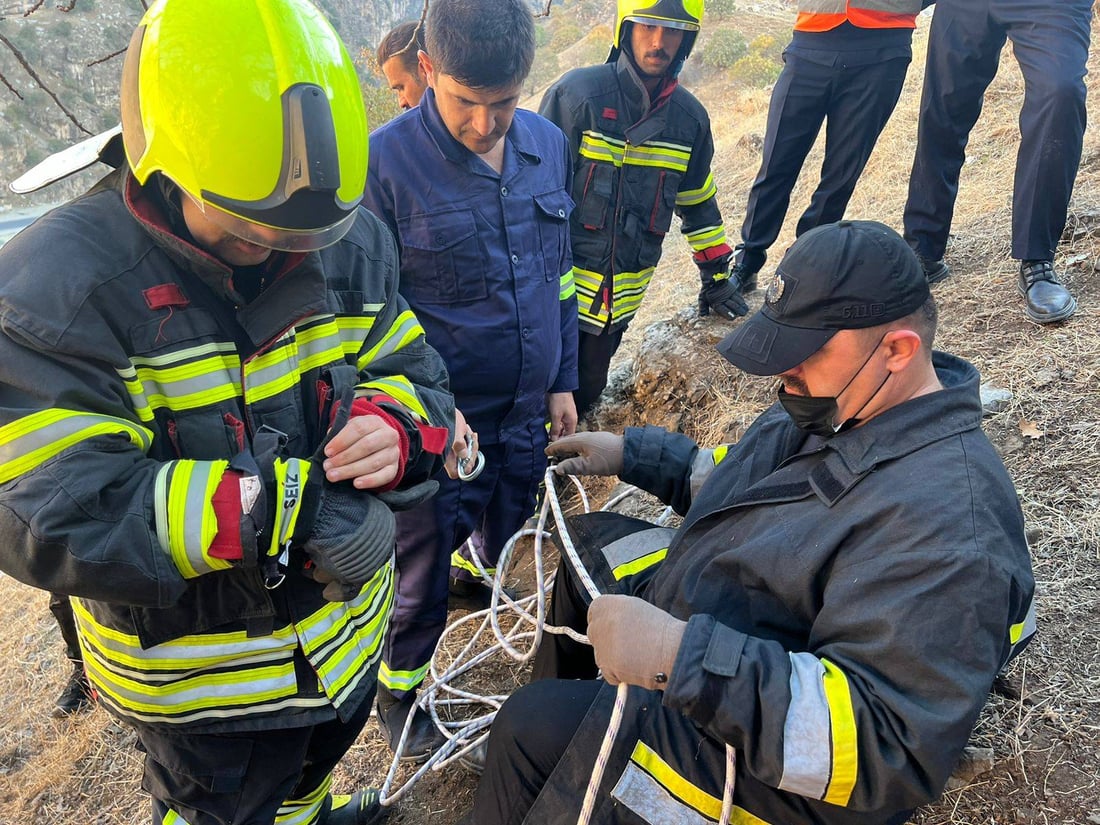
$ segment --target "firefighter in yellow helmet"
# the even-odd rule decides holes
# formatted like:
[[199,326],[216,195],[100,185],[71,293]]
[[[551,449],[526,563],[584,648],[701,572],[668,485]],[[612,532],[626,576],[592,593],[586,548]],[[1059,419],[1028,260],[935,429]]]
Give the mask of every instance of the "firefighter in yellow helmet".
[[121,84],[122,144],[107,149],[122,165],[84,195],[42,218],[0,251],[0,296],[5,316],[0,341],[0,569],[31,585],[72,596],[85,668],[100,705],[136,730],[155,823],[365,825],[385,817],[374,790],[334,796],[330,772],[358,735],[370,712],[393,593],[394,512],[429,494],[454,413],[443,364],[397,290],[395,244],[382,224],[359,207],[365,184],[368,128],[353,63],[329,22],[306,0],[160,0],[149,8],[130,41]]
[[700,274],[699,312],[732,320],[746,313],[748,308],[728,276],[731,253],[717,200],[717,191],[711,172],[713,142],[708,114],[699,101],[679,84],[677,77],[694,44],[703,19],[703,0],[619,0],[612,52],[606,64],[570,70],[545,93],[538,112],[558,125],[569,139],[575,167],[572,195],[577,207],[571,216],[571,238],[579,313],[579,388],[574,395],[579,416],[591,412],[606,384],[609,363],[639,307],[658,263],[674,213],[678,216]]

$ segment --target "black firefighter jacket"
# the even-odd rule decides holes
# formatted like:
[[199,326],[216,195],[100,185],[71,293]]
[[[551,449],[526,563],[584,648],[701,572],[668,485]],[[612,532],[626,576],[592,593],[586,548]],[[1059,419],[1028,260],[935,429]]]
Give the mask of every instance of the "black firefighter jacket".
[[397,263],[393,237],[365,210],[344,240],[317,253],[272,255],[266,288],[247,304],[233,286],[233,270],[171,233],[154,191],[139,187],[128,173],[115,172],[84,196],[46,215],[4,247],[0,260],[0,569],[33,586],[79,597],[73,601],[88,674],[106,708],[134,722],[216,732],[307,725],[352,713],[372,685],[392,602],[392,564],[384,565],[353,601],[330,604],[303,571],[302,551],[292,551],[284,583],[269,591],[256,568],[235,567],[206,553],[217,528],[211,497],[228,463],[265,424],[288,435],[287,455],[308,459],[327,430],[329,405],[347,389],[374,399],[407,426],[410,442],[404,484],[426,479],[440,462],[421,447],[420,426],[449,426],[454,410],[442,361],[426,343],[419,324],[397,292]]
[[701,104],[675,81],[668,81],[653,103],[625,52],[616,62],[570,70],[545,93],[538,113],[557,124],[568,138],[574,161],[572,197],[576,205],[571,217],[571,241],[581,331],[593,334],[625,327],[638,310],[661,255],[663,243],[674,213],[680,216],[684,234],[699,262],[720,258],[729,251],[711,168],[713,142],[708,114]]
[[[627,589],[689,623],[666,690],[662,694],[633,687],[592,824],[716,821],[721,807],[725,742],[737,749],[734,823],[876,825],[905,821],[909,811],[937,797],[956,763],[999,670],[1033,632],[1031,567],[1017,496],[1002,463],[982,431],[977,371],[963,360],[937,352],[934,360],[944,389],[906,402],[828,441],[799,431],[778,404],[763,414],[729,452],[700,451],[688,438],[656,428],[627,429],[623,479],[653,492],[686,516],[682,526],[663,541],[668,557]],[[584,788],[604,731],[615,688],[606,687],[526,820],[530,825],[575,822],[578,786]],[[641,565],[612,548],[601,561],[614,570],[637,571]],[[640,560],[653,550],[634,548]]]

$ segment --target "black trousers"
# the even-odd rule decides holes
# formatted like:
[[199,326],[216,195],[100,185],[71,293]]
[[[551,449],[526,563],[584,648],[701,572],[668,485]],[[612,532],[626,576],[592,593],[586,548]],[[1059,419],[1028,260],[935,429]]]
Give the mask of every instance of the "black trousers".
[[579,374],[578,389],[573,393],[578,419],[582,419],[594,407],[607,383],[610,361],[620,346],[626,327],[611,332],[607,327],[597,335],[582,331],[578,334],[578,370]]
[[49,609],[57,621],[66,650],[66,657],[75,664],[82,664],[82,655],[72,607],[69,596],[50,592]]
[[568,747],[600,689],[602,682],[552,679],[534,682],[516,691],[504,704],[495,718],[489,740],[485,769],[475,794],[473,811],[466,821],[480,825],[520,825]]
[[200,734],[166,731],[164,726],[135,726],[139,749],[146,753],[142,788],[153,797],[153,825],[161,825],[171,809],[189,825],[271,825],[284,802],[288,810],[319,808],[324,796],[323,789],[334,767],[355,741],[369,717],[374,698],[373,689],[347,723],[336,720],[313,726],[264,731],[221,734]]
[[824,122],[826,129],[826,142],[820,180],[808,207],[796,225],[797,236],[822,224],[842,220],[852,193],[882,131],[898,101],[910,58],[897,56],[880,62],[850,64],[845,53],[832,53],[832,65],[826,65],[823,57],[815,52],[813,58],[788,50],[784,55],[785,65],[773,89],[769,110],[761,166],[750,192],[742,232],[743,249],[740,260],[755,269],[764,263],[766,250],[775,242],[781,230],[798,177]]
[[938,0],[929,35],[927,66],[920,110],[917,146],[904,217],[905,236],[920,256],[934,260],[944,257],[969,134],[981,111],[984,93],[997,71],[1003,44],[1010,39],[1025,82],[1025,92],[1019,120],[1021,139],[1015,170],[1012,223],[1012,258],[1051,260],[1066,222],[1068,204],[1081,155],[1086,118],[1084,78],[1089,47],[1092,0]]

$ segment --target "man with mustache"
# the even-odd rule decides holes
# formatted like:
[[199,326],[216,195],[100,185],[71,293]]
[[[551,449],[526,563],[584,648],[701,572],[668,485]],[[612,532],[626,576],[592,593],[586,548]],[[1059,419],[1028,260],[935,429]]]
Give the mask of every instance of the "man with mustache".
[[729,277],[731,255],[710,171],[713,143],[708,115],[697,99],[678,84],[677,75],[694,46],[703,14],[703,0],[619,0],[614,45],[605,64],[569,71],[546,92],[538,111],[565,131],[574,159],[572,194],[577,206],[571,218],[571,239],[580,319],[579,354],[579,388],[574,396],[580,418],[591,410],[606,385],[609,364],[641,302],[657,264],[674,211],[681,219],[681,230],[691,246],[700,274],[699,312],[733,319],[746,313],[747,306]]

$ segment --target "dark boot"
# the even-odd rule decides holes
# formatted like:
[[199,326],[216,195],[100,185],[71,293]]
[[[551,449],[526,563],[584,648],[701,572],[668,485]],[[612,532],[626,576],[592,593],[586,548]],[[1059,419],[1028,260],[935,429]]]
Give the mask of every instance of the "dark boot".
[[480,777],[484,771],[486,762],[488,743],[489,740],[485,739],[469,751],[458,758],[459,764],[466,770],[475,775]]
[[[491,606],[492,587],[480,581],[470,581],[452,577],[449,583],[448,609],[460,609],[472,611],[485,610]],[[514,601],[519,597],[518,591],[508,587],[502,587],[503,593]],[[506,605],[502,598],[499,604]]]
[[425,761],[446,742],[446,737],[435,725],[427,712],[416,706],[416,690],[409,691],[404,697],[398,698],[383,686],[379,685],[377,699],[377,712],[379,727],[391,751],[395,753],[403,732],[408,714],[412,711],[415,715],[400,756],[400,763],[421,763]]
[[1042,324],[1057,322],[1067,319],[1075,313],[1078,303],[1061,282],[1054,271],[1053,262],[1048,260],[1026,260],[1021,262],[1018,280],[1018,291],[1026,298],[1025,315],[1032,321]]
[[56,701],[52,715],[57,718],[68,716],[89,709],[94,701],[91,687],[81,663],[74,663],[73,668],[65,687]]
[[758,289],[758,273],[765,264],[767,257],[766,253],[755,249],[751,250],[745,248],[744,244],[738,244],[737,249],[737,256],[734,264],[730,271],[730,278],[737,284],[741,294],[746,295]]
[[927,282],[930,286],[944,280],[950,276],[951,271],[947,263],[942,259],[934,260],[918,256]]
[[330,795],[326,803],[326,809],[318,819],[318,825],[374,825],[388,818],[389,809],[380,805],[380,795],[377,789],[369,788],[350,795]]

